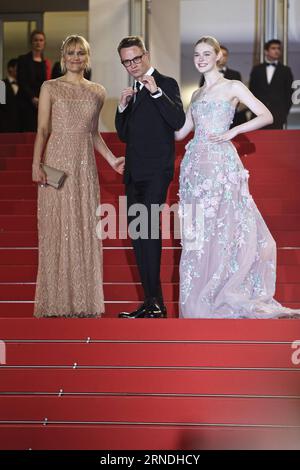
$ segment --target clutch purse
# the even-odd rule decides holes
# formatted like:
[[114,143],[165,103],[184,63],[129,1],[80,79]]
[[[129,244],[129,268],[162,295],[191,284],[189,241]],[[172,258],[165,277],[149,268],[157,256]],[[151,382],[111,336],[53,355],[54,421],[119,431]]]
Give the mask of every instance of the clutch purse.
[[52,167],[45,164],[42,164],[42,168],[45,172],[47,177],[47,184],[57,189],[61,188],[67,176],[65,172],[61,170]]

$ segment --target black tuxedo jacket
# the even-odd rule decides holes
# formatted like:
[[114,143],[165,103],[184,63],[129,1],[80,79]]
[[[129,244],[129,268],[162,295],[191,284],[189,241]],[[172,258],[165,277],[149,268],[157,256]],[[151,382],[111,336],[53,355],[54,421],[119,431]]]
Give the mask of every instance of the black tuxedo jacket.
[[5,86],[6,90],[6,104],[0,104],[0,132],[19,132],[20,128],[19,117],[20,113],[19,92],[15,95],[11,84],[8,79],[4,79]]
[[291,97],[293,92],[292,86],[293,76],[290,68],[280,63],[279,62],[269,85],[267,81],[266,70],[267,65],[264,63],[254,66],[251,72],[249,87],[251,91],[259,100],[263,102],[273,115],[274,119],[274,123],[283,124],[285,123],[292,103]]
[[226,68],[226,70],[224,74],[224,78],[232,80],[237,80],[242,81],[242,80],[240,72],[237,71],[232,69]]
[[46,60],[42,61],[38,67],[34,61],[32,51],[27,54],[23,55],[18,58],[18,67],[17,72],[18,78],[18,82],[20,89],[21,122],[21,131],[32,132],[36,131],[37,125],[37,108],[33,105],[32,100],[34,97],[38,97],[40,92],[40,88],[42,84],[47,78],[47,71]]
[[124,182],[127,183],[132,179],[134,181],[146,181],[158,174],[163,174],[168,178],[172,179],[174,172],[174,160],[175,152],[174,131],[179,129],[184,125],[185,119],[185,115],[180,97],[179,87],[176,81],[172,78],[161,75],[156,69],[153,76],[157,84],[161,89],[163,93],[161,97],[154,99],[144,86],[137,95],[135,101],[132,98],[126,109],[121,114],[117,109],[115,123],[118,135],[121,141],[126,142],[126,154],[124,178]]

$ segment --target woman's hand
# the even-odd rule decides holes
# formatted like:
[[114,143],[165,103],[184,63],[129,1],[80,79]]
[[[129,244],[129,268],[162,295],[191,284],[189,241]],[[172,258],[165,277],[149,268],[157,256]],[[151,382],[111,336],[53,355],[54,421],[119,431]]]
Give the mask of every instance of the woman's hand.
[[32,100],[32,104],[37,108],[38,108],[39,100],[39,98],[37,97],[33,97]]
[[125,161],[125,157],[118,157],[120,158],[115,158],[111,165],[114,170],[118,173],[122,175],[124,173]]
[[217,134],[219,135],[214,134],[210,134],[209,137],[209,141],[215,143],[221,143],[225,142],[230,141],[237,135],[238,135],[236,128],[233,128],[229,130],[222,134]]
[[40,166],[39,164],[37,165],[33,165],[32,168],[32,180],[37,183],[45,185],[47,182],[47,176],[45,172]]

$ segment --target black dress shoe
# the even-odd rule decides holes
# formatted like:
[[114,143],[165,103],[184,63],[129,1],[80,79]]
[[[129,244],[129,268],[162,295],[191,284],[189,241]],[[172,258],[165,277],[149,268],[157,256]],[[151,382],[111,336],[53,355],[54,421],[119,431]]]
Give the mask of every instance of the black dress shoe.
[[145,301],[139,308],[132,312],[122,312],[117,316],[120,318],[144,318],[148,305]]
[[155,302],[151,304],[150,304],[146,310],[145,315],[144,313],[144,318],[166,318],[167,316],[167,312],[166,307],[162,304],[157,303],[159,302]]

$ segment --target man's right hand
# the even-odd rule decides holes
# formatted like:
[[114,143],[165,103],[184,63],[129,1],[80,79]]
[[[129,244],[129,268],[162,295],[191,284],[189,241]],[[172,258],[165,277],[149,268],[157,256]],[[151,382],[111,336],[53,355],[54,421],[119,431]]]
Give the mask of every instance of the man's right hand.
[[124,89],[121,95],[120,101],[119,105],[124,109],[126,108],[129,102],[133,96],[136,92],[132,87],[127,87],[129,88]]

